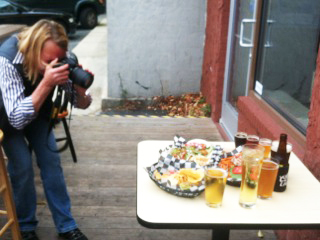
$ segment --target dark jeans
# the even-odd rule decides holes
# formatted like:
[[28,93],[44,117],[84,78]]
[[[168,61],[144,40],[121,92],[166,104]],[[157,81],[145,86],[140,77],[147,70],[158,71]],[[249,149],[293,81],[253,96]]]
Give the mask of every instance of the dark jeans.
[[48,121],[38,118],[28,125],[22,130],[16,130],[4,136],[3,145],[4,150],[8,158],[8,170],[11,180],[18,218],[21,230],[26,231],[35,230],[38,222],[36,218],[36,193],[34,179],[34,174],[31,155],[28,145],[30,143],[34,152],[35,152],[37,164],[40,169],[41,177],[47,201],[53,217],[54,222],[58,232],[66,232],[78,228],[71,214],[70,207],[71,209],[70,199],[67,190],[60,162],[60,157],[58,153],[53,151],[57,149],[55,138],[52,131],[47,137]]

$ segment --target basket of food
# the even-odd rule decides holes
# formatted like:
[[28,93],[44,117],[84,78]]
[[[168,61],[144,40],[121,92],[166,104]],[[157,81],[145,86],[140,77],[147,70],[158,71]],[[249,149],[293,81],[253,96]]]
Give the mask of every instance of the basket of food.
[[183,169],[172,171],[168,171],[162,174],[157,170],[149,171],[150,177],[160,188],[169,193],[177,196],[190,198],[195,197],[199,195],[203,192],[204,188],[204,173],[202,169],[182,168]]
[[167,148],[160,150],[160,156],[157,162],[151,166],[146,168],[147,171],[151,179],[162,189],[174,195],[184,197],[195,197],[201,194],[204,190],[204,166],[214,164],[218,164],[223,153],[223,149],[219,146],[213,146],[205,140],[199,139],[195,139],[188,141],[179,136],[174,136],[174,144],[167,147]]

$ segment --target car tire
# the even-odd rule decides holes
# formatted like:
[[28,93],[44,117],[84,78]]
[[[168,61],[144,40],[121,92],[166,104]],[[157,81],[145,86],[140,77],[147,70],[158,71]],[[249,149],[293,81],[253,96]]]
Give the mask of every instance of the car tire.
[[98,17],[96,11],[92,8],[84,8],[80,13],[79,18],[81,26],[87,29],[91,29],[95,27],[97,25],[98,21]]

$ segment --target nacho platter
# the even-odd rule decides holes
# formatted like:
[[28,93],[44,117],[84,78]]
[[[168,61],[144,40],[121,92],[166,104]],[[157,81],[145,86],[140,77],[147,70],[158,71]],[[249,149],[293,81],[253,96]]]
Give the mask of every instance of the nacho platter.
[[[187,142],[184,138],[178,136],[174,136],[174,145],[170,145],[166,148],[159,151],[160,156],[157,162],[151,166],[146,168],[150,178],[163,190],[177,196],[191,198],[198,196],[204,191],[204,166],[218,163],[223,152],[223,149],[219,146],[213,146],[205,140],[199,139],[194,139]],[[198,173],[200,177],[193,181],[180,181],[177,179],[181,178],[181,171],[189,172],[189,176],[194,173]],[[187,174],[186,178],[189,179]]]

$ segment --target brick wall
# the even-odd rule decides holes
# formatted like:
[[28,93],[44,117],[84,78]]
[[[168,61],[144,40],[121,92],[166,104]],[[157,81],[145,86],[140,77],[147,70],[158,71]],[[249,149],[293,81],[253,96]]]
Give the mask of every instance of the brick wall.
[[[309,122],[307,130],[307,137],[306,148],[305,153],[303,158],[303,162],[320,182],[320,117],[320,95],[319,91],[320,87],[320,51],[318,51],[317,64],[316,72],[314,82],[312,94],[311,103],[309,114]],[[309,240],[320,240],[320,230],[305,230],[299,231],[289,230],[287,231],[278,231],[279,240],[302,240],[300,239]]]
[[[206,35],[202,73],[201,90],[206,97],[208,102],[212,105],[212,118],[214,122],[218,122],[221,116],[223,86],[227,39],[230,0],[207,0],[207,14]],[[320,180],[320,89],[320,51],[319,51],[317,63],[317,70],[315,76],[310,110],[309,115],[309,123],[307,131],[307,143],[305,149],[297,142],[289,136],[289,141],[293,143],[294,150],[297,155],[315,176]],[[280,127],[275,120],[270,117],[267,113],[263,111],[251,97],[240,97],[238,103],[239,110],[238,129],[246,132],[273,139],[278,139],[281,132],[286,132],[286,130]],[[320,239],[320,231],[312,230],[277,230],[276,233],[279,240],[281,240]]]
[[[320,111],[320,53],[319,51],[317,61],[317,68],[315,76],[310,109],[309,114],[309,124],[307,130],[307,135],[306,150],[298,142],[294,141],[289,135],[289,140],[293,145],[294,151],[318,180],[320,181],[320,117],[319,119]],[[238,119],[238,130],[274,139],[278,139],[281,132],[286,132],[286,130],[280,127],[274,119],[273,119],[261,109],[251,97],[240,97],[238,101],[239,112]],[[300,239],[309,240],[320,239],[320,230],[278,230],[276,233],[279,240],[302,240]]]
[[[238,98],[238,131],[242,131],[250,134],[254,134],[259,136],[268,138],[273,139],[279,139],[280,133],[287,133],[286,129],[280,127],[278,123],[265,112],[252,98],[248,96],[248,97],[243,96]],[[288,141],[293,144],[294,151],[297,156],[302,159],[304,155],[304,148],[299,143],[289,136],[288,137]]]
[[306,150],[305,155],[303,159],[304,162],[317,178],[320,181],[320,117],[319,119],[320,113],[320,91],[319,93],[320,87],[320,51],[318,51],[317,66],[314,82],[312,94],[311,104],[309,114],[309,122],[307,130],[307,137]]
[[[309,114],[309,122],[306,139],[307,140],[305,150],[299,143],[295,141],[289,136],[289,140],[293,145],[294,151],[316,178],[320,181],[320,102],[320,53],[319,51],[317,61],[317,67],[314,82],[311,103]],[[281,132],[286,132],[286,130],[280,127],[274,119],[273,119],[261,109],[251,97],[240,97],[238,101],[239,112],[238,121],[238,130],[267,137],[273,139],[278,139]],[[276,233],[279,240],[302,240],[300,239],[309,240],[320,240],[320,230],[278,230]]]
[[202,72],[201,90],[203,94],[212,107],[212,114],[211,116],[214,122],[218,122],[221,116],[222,101],[223,87],[226,52],[228,28],[230,1],[228,0],[207,0],[207,17],[206,34]]

